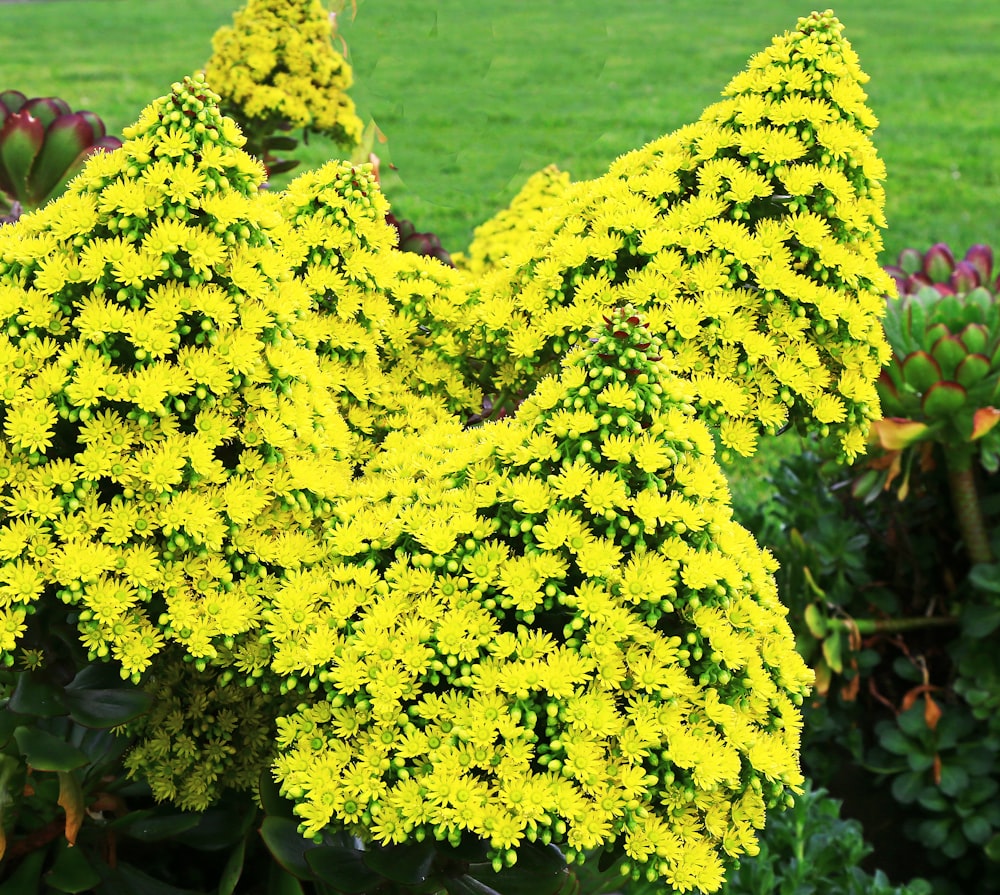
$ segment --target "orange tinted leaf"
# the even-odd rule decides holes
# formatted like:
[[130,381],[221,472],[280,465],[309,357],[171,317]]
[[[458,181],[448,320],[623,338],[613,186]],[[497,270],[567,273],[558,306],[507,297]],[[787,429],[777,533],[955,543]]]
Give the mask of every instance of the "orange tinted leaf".
[[62,771],[58,772],[60,787],[58,803],[64,810],[66,815],[65,836],[71,846],[75,845],[77,835],[82,824],[86,811],[83,791],[80,783],[71,771]]

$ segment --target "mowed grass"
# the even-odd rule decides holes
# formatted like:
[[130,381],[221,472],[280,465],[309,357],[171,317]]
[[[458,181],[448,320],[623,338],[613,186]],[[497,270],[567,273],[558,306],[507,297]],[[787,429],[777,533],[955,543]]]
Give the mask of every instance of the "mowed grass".
[[[476,0],[360,0],[356,18],[340,16],[358,81],[351,92],[364,118],[374,118],[389,140],[379,152],[398,169],[385,176],[385,188],[397,213],[438,234],[452,251],[467,246],[474,227],[502,207],[531,172],[553,161],[579,179],[599,175],[615,157],[697,117],[750,57],[812,7],[783,0],[631,0],[616,4],[587,0],[480,2]],[[973,242],[1000,241],[1000,15],[995,0],[967,0],[960,4],[929,0],[843,1],[835,7],[870,79],[869,103],[882,122],[875,139],[889,170],[885,261],[907,244],[922,247],[943,239],[961,250]],[[143,106],[207,60],[213,31],[230,20],[240,0],[56,0],[0,5],[0,86],[36,95],[56,95],[100,113],[114,132],[134,120]],[[308,168],[344,153],[329,142],[315,138],[299,153]]]

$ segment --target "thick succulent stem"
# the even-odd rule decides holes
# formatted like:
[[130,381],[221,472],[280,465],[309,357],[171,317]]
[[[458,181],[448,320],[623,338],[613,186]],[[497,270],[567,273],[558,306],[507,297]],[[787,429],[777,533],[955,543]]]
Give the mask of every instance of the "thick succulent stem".
[[860,635],[865,636],[877,633],[895,633],[926,628],[956,626],[959,622],[959,618],[955,616],[923,616],[914,617],[879,619],[844,619],[834,618],[824,620],[828,629],[848,631],[857,630]]
[[945,455],[948,472],[948,478],[954,508],[968,556],[973,564],[990,563],[994,561],[978,498],[972,461],[973,451],[971,447],[945,446]]

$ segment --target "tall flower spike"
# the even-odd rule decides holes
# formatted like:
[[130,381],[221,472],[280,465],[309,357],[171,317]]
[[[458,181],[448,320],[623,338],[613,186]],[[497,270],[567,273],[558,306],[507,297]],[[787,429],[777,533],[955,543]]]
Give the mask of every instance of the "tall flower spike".
[[308,306],[309,294],[294,279],[278,244],[286,229],[279,214],[257,196],[263,168],[239,148],[243,137],[202,80],[187,79],[144,111],[120,150],[92,156],[65,196],[0,232],[0,355],[3,365],[0,499],[7,513],[0,527],[0,649],[9,654],[35,610],[39,627],[58,621],[60,601],[76,613],[83,642],[94,656],[113,656],[126,676],[138,677],[167,639],[177,640],[201,662],[225,655],[256,627],[259,608],[282,571],[322,556],[322,517],[351,476],[352,438],[326,387],[314,353],[292,337],[293,323]]
[[877,262],[883,216],[883,168],[869,137],[877,121],[865,105],[864,74],[834,15],[814,13],[760,54],[725,88],[725,99],[707,109],[700,120],[618,159],[604,178],[572,186],[538,237],[510,256],[507,268],[483,280],[479,355],[500,389],[523,395],[580,336],[598,309],[630,301],[644,308],[653,327],[664,332],[671,368],[693,384],[703,415],[719,429],[723,444],[744,454],[753,453],[757,432],[775,432],[789,422],[838,438],[841,452],[849,459],[863,450],[869,421],[881,415],[874,382],[889,354],[880,323],[891,282]]
[[319,0],[248,0],[245,6],[233,16],[233,25],[220,28],[213,38],[213,55],[206,65],[207,80],[219,91],[225,104],[231,104],[249,122],[255,123],[268,133],[288,127],[300,127],[328,135],[340,145],[353,146],[359,142],[363,128],[352,100],[345,94],[353,80],[351,67],[332,44],[332,25],[329,14]]
[[470,836],[489,840],[498,866],[525,840],[563,843],[570,857],[601,846],[626,853],[631,870],[681,890],[716,891],[722,883],[725,856],[753,850],[765,810],[802,782],[797,761],[800,704],[812,677],[797,652],[771,577],[773,562],[732,519],[724,476],[714,461],[712,436],[687,403],[688,386],[668,373],[660,356],[663,345],[631,308],[610,310],[587,346],[566,358],[560,377],[546,379],[511,419],[460,434],[434,431],[390,438],[351,497],[334,509],[339,520],[330,533],[337,587],[325,591],[307,579],[286,586],[265,622],[275,651],[274,670],[327,696],[279,721],[278,777],[310,836],[330,825],[385,843],[425,837],[455,843]]
[[497,267],[538,229],[562,197],[571,183],[570,175],[554,165],[549,165],[529,177],[509,205],[492,218],[476,228],[467,253],[453,256],[456,265],[477,275]]
[[350,424],[365,436],[360,445],[365,455],[387,432],[398,429],[417,431],[453,411],[467,416],[482,408],[482,395],[467,385],[455,368],[464,345],[453,337],[467,308],[469,292],[466,275],[432,258],[396,251],[397,232],[386,220],[388,205],[370,164],[331,163],[294,179],[281,197],[281,211],[294,232],[294,266],[313,298],[314,313],[297,324],[307,341],[329,360],[337,380],[342,383],[341,405]]

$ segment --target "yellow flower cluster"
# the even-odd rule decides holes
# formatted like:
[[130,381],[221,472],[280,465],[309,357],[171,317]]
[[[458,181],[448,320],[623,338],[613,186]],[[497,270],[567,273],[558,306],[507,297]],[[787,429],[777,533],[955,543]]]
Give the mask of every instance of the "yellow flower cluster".
[[508,206],[490,220],[477,227],[467,253],[456,253],[453,257],[454,264],[475,274],[481,274],[502,264],[515,249],[528,239],[552,211],[570,185],[570,176],[555,165],[549,165],[531,176]]
[[[401,428],[417,431],[455,411],[481,407],[482,398],[467,385],[458,371],[459,346],[449,337],[458,310],[449,306],[456,301],[467,300],[468,291],[444,278],[451,269],[437,261],[395,251],[397,232],[386,220],[388,205],[380,190],[371,166],[334,162],[294,179],[280,198],[281,213],[293,229],[284,251],[312,297],[312,312],[296,321],[296,331],[309,347],[321,354],[341,396],[340,407],[351,427],[361,435],[362,456],[366,456],[387,431]],[[423,324],[432,321],[433,331]]]
[[884,167],[868,137],[877,122],[865,105],[864,75],[837,19],[829,12],[800,19],[797,30],[778,38],[726,87],[725,99],[707,109],[699,121],[618,159],[603,178],[570,186],[534,237],[512,252],[503,267],[483,276],[476,357],[501,390],[523,395],[556,364],[601,309],[631,302],[644,309],[653,329],[664,332],[671,369],[691,382],[707,420],[718,426],[723,444],[743,454],[752,453],[758,432],[776,432],[790,421],[837,438],[843,455],[850,459],[863,450],[869,421],[881,415],[874,382],[889,353],[880,321],[892,283],[877,263],[884,204]]
[[324,554],[323,530],[331,501],[342,495],[354,472],[355,440],[336,408],[331,384],[315,353],[293,334],[294,322],[309,309],[310,293],[293,274],[281,245],[289,229],[275,208],[258,198],[263,167],[239,148],[244,138],[202,80],[187,80],[145,110],[119,151],[95,154],[62,198],[0,231],[0,406],[4,439],[0,443],[0,649],[11,652],[29,623],[45,626],[46,613],[72,612],[90,656],[113,657],[125,675],[137,680],[166,641],[176,641],[201,661],[251,646],[261,607],[283,570],[316,561]]
[[386,844],[427,836],[455,842],[470,833],[489,841],[499,860],[525,840],[557,841],[572,855],[618,842],[635,870],[682,890],[715,891],[722,883],[724,856],[753,850],[765,810],[802,782],[797,762],[801,702],[812,676],[797,653],[771,578],[774,562],[732,518],[725,479],[713,458],[713,438],[686,402],[690,390],[666,371],[662,342],[628,309],[618,310],[565,362],[561,377],[545,379],[513,418],[465,432],[446,424],[415,437],[397,432],[334,510],[330,566],[288,578],[263,616],[274,672],[321,694],[278,722],[276,773],[310,836],[332,825]]
[[170,650],[155,658],[145,688],[153,700],[150,712],[129,723],[129,734],[136,739],[123,760],[129,775],[147,780],[156,801],[169,801],[183,810],[204,811],[227,789],[254,790],[273,757],[273,717],[290,707],[275,696],[264,695],[259,688],[250,688],[227,682],[227,673],[210,667],[200,671]]
[[[76,623],[86,650],[151,688],[158,707],[130,727],[141,739],[127,762],[158,797],[200,811],[226,787],[247,788],[261,762],[272,766],[309,836],[340,829],[377,843],[482,838],[501,867],[523,842],[557,842],[571,858],[601,847],[625,851],[629,871],[680,891],[719,889],[726,860],[752,852],[766,812],[800,785],[798,708],[811,683],[775,592],[773,559],[734,521],[709,422],[728,447],[749,453],[757,433],[794,421],[826,428],[850,456],[877,405],[872,386],[885,347],[878,324],[884,280],[875,262],[883,193],[856,61],[832,16],[815,14],[759,56],[699,122],[623,158],[600,180],[574,185],[552,168],[538,174],[469,256],[478,273],[398,250],[371,167],[334,163],[299,178],[281,196],[258,190],[266,173],[203,79],[189,79],[145,110],[120,151],[93,156],[61,199],[0,232],[0,649],[6,662],[31,626]],[[467,430],[460,421],[483,407],[479,386],[495,383],[526,398],[514,416]]]
[[248,0],[246,6],[234,15],[234,25],[218,29],[213,39],[213,55],[206,65],[206,76],[209,82],[246,122],[255,122],[268,133],[287,127],[300,127],[328,135],[342,146],[355,146],[360,140],[363,128],[352,100],[344,93],[352,84],[352,69],[332,44],[332,24],[321,0]]

